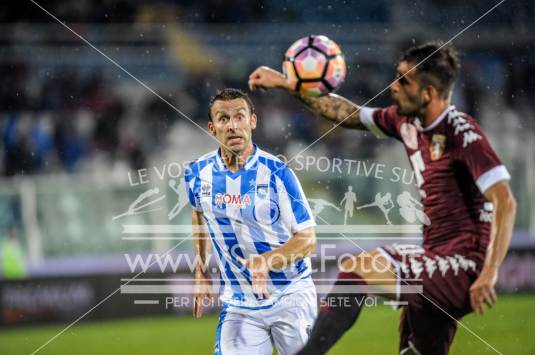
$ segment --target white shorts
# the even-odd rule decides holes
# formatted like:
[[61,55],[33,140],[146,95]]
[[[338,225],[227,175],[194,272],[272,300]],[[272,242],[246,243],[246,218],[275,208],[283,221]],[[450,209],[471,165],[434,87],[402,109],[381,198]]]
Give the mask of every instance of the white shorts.
[[293,355],[303,347],[306,343],[317,315],[317,305],[316,290],[311,278],[296,281],[287,294],[282,295],[274,305],[266,309],[253,310],[236,307],[225,304],[221,310],[214,349],[214,355],[272,355],[274,345],[279,355]]

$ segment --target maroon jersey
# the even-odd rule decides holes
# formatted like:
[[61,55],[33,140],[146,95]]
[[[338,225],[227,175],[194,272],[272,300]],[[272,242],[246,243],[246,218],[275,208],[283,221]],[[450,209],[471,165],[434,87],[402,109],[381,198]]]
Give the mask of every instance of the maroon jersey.
[[473,255],[478,262],[482,262],[489,240],[492,205],[485,198],[483,194],[486,190],[497,182],[510,179],[510,175],[495,153],[475,119],[466,114],[459,112],[452,106],[445,110],[435,122],[423,129],[418,119],[397,115],[396,107],[392,106],[385,109],[374,109],[365,107],[361,109],[361,122],[378,137],[393,137],[403,142],[415,174],[417,187],[420,191],[423,211],[428,218],[424,219],[423,236],[423,249],[434,250],[449,253],[455,252],[464,255]]

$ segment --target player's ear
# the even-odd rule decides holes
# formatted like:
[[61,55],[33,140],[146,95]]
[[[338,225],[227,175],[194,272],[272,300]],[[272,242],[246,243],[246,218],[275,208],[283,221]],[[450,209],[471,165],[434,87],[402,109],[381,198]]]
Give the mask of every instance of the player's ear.
[[438,91],[435,86],[429,85],[427,91],[428,89],[429,96],[430,98],[428,99],[433,100],[435,98],[440,98],[440,95]]
[[432,90],[434,90],[435,89],[431,86],[427,86],[423,91],[423,97],[422,95],[423,100],[425,103],[429,103],[432,99]]
[[208,130],[211,134],[215,136],[215,130],[212,120],[209,120],[208,123]]
[[253,113],[250,118],[250,125],[252,130],[254,130],[256,128],[257,122],[257,118],[256,114]]

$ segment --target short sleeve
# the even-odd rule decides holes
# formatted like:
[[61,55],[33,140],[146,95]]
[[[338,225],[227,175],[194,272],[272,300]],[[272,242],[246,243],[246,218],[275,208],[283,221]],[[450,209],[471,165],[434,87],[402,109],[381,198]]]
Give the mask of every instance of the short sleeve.
[[287,211],[291,213],[290,224],[291,224],[290,229],[292,233],[296,233],[316,225],[315,221],[308,202],[300,184],[300,183],[295,174],[290,168],[286,167],[281,172],[279,175],[280,181],[282,188],[279,192],[279,202],[285,206],[281,206],[283,211]]
[[202,212],[200,205],[199,198],[199,179],[194,175],[193,170],[191,166],[187,166],[184,173],[184,177],[185,187],[188,198],[189,203],[193,209],[199,212]]
[[472,118],[466,127],[471,127],[456,134],[456,159],[465,165],[481,193],[483,193],[498,182],[510,180],[511,176],[491,146],[487,138],[477,123]]
[[378,138],[383,138],[392,137],[401,140],[400,129],[401,124],[406,121],[406,117],[398,115],[397,110],[395,106],[391,106],[387,108],[379,108],[361,107],[360,112],[360,119],[362,124],[372,133]]

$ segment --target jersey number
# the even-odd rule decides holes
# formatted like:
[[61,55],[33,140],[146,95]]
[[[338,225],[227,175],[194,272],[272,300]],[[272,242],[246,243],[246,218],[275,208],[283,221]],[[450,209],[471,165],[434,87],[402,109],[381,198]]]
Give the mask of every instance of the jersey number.
[[418,150],[410,156],[410,160],[413,167],[414,173],[415,173],[416,183],[422,197],[425,197],[425,192],[421,189],[420,188],[423,184],[424,183],[424,179],[422,174],[425,169],[425,165],[420,150]]

